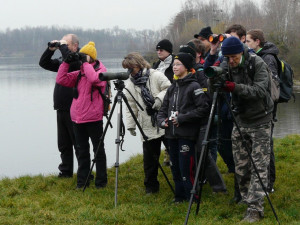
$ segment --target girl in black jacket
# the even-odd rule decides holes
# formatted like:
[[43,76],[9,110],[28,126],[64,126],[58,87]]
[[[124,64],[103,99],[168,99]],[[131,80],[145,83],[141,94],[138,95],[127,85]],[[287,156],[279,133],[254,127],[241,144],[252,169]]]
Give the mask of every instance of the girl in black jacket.
[[175,58],[173,66],[174,76],[175,81],[168,90],[164,98],[163,105],[158,114],[158,124],[165,129],[166,136],[169,140],[170,151],[171,167],[174,183],[175,181],[175,202],[181,202],[185,200],[189,200],[190,192],[193,186],[194,180],[195,152],[195,144],[198,134],[199,126],[207,123],[207,119],[209,114],[210,108],[207,98],[208,97],[203,91],[196,79],[194,75],[193,62],[193,57],[187,53],[179,53]]

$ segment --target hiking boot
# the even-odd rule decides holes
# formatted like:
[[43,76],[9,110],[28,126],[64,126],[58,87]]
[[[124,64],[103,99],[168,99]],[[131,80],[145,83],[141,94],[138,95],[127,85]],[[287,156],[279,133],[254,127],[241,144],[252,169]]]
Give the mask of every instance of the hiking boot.
[[170,166],[170,162],[169,155],[167,151],[165,151],[164,159],[163,164],[165,166]]
[[60,178],[72,178],[73,176],[73,174],[69,174],[60,172],[57,177]]
[[96,185],[95,183],[96,190],[97,189],[102,189],[106,187],[107,185],[107,183],[100,183],[102,184],[98,184]]
[[261,220],[264,217],[262,217],[260,212],[254,209],[248,208],[242,221],[242,222],[246,222],[253,223]]
[[146,194],[151,194],[158,193],[159,192],[159,188],[146,188]]

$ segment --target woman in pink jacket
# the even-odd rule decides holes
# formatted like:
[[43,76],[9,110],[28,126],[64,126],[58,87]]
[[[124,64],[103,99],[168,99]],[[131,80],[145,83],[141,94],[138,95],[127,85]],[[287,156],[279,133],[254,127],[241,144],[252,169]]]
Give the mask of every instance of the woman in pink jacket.
[[[73,87],[74,93],[73,99],[70,112],[73,123],[73,127],[75,135],[75,140],[78,151],[77,189],[81,189],[84,185],[89,172],[91,161],[89,147],[89,138],[91,138],[94,153],[96,152],[103,130],[103,101],[101,96],[99,90],[103,93],[107,82],[99,80],[99,73],[106,72],[106,68],[104,66],[97,58],[97,53],[94,42],[89,42],[88,44],[82,47],[79,53],[73,53],[69,54],[58,70],[58,74],[56,80],[58,84],[68,87]],[[106,186],[107,182],[106,153],[105,155],[104,142],[99,150],[95,160],[96,164],[96,174],[95,185],[98,189]],[[69,65],[71,62],[78,59],[82,61],[81,70],[68,73]]]

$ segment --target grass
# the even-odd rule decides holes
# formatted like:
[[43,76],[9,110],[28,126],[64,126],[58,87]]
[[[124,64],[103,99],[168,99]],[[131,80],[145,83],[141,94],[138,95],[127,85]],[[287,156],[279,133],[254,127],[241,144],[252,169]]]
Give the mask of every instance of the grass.
[[[137,224],[150,225],[184,224],[188,203],[175,205],[170,203],[173,197],[170,189],[160,171],[159,176],[161,187],[159,194],[146,195],[143,185],[143,175],[142,156],[138,154],[125,163],[120,165],[117,207],[114,207],[115,187],[115,168],[109,169],[108,174],[109,179],[107,188],[98,190],[92,185],[83,193],[74,189],[76,185],[76,178],[60,179],[55,176],[26,176],[14,179],[3,178],[0,182],[0,224],[109,224],[120,225],[126,224],[130,225]],[[277,176],[275,184],[275,192],[270,197],[280,220],[281,224],[300,224],[300,135],[291,135],[281,139],[275,139],[275,149]],[[233,196],[233,175],[226,173],[226,168],[221,158],[218,156],[218,165],[226,182],[229,194],[213,194],[208,184],[204,186],[199,214],[195,217],[195,204],[193,204],[191,213],[189,217],[189,224],[237,224],[242,219],[246,206],[242,205],[230,204],[230,200]],[[277,224],[269,204],[266,198],[265,205],[265,218],[258,224]],[[171,175],[169,167],[163,168],[171,180]]]

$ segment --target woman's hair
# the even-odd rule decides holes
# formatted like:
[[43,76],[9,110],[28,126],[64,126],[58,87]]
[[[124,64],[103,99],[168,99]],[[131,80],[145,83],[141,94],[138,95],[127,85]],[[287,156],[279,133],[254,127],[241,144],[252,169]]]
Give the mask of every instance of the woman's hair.
[[123,68],[127,68],[130,69],[136,67],[142,69],[146,68],[149,69],[151,68],[150,64],[144,59],[140,53],[136,52],[131,52],[126,56],[122,62],[122,64]]
[[266,42],[264,36],[263,31],[259,29],[254,29],[247,32],[247,34],[251,36],[251,40],[252,38],[255,42],[257,39],[260,40],[260,42],[259,46],[262,47],[263,47]]

